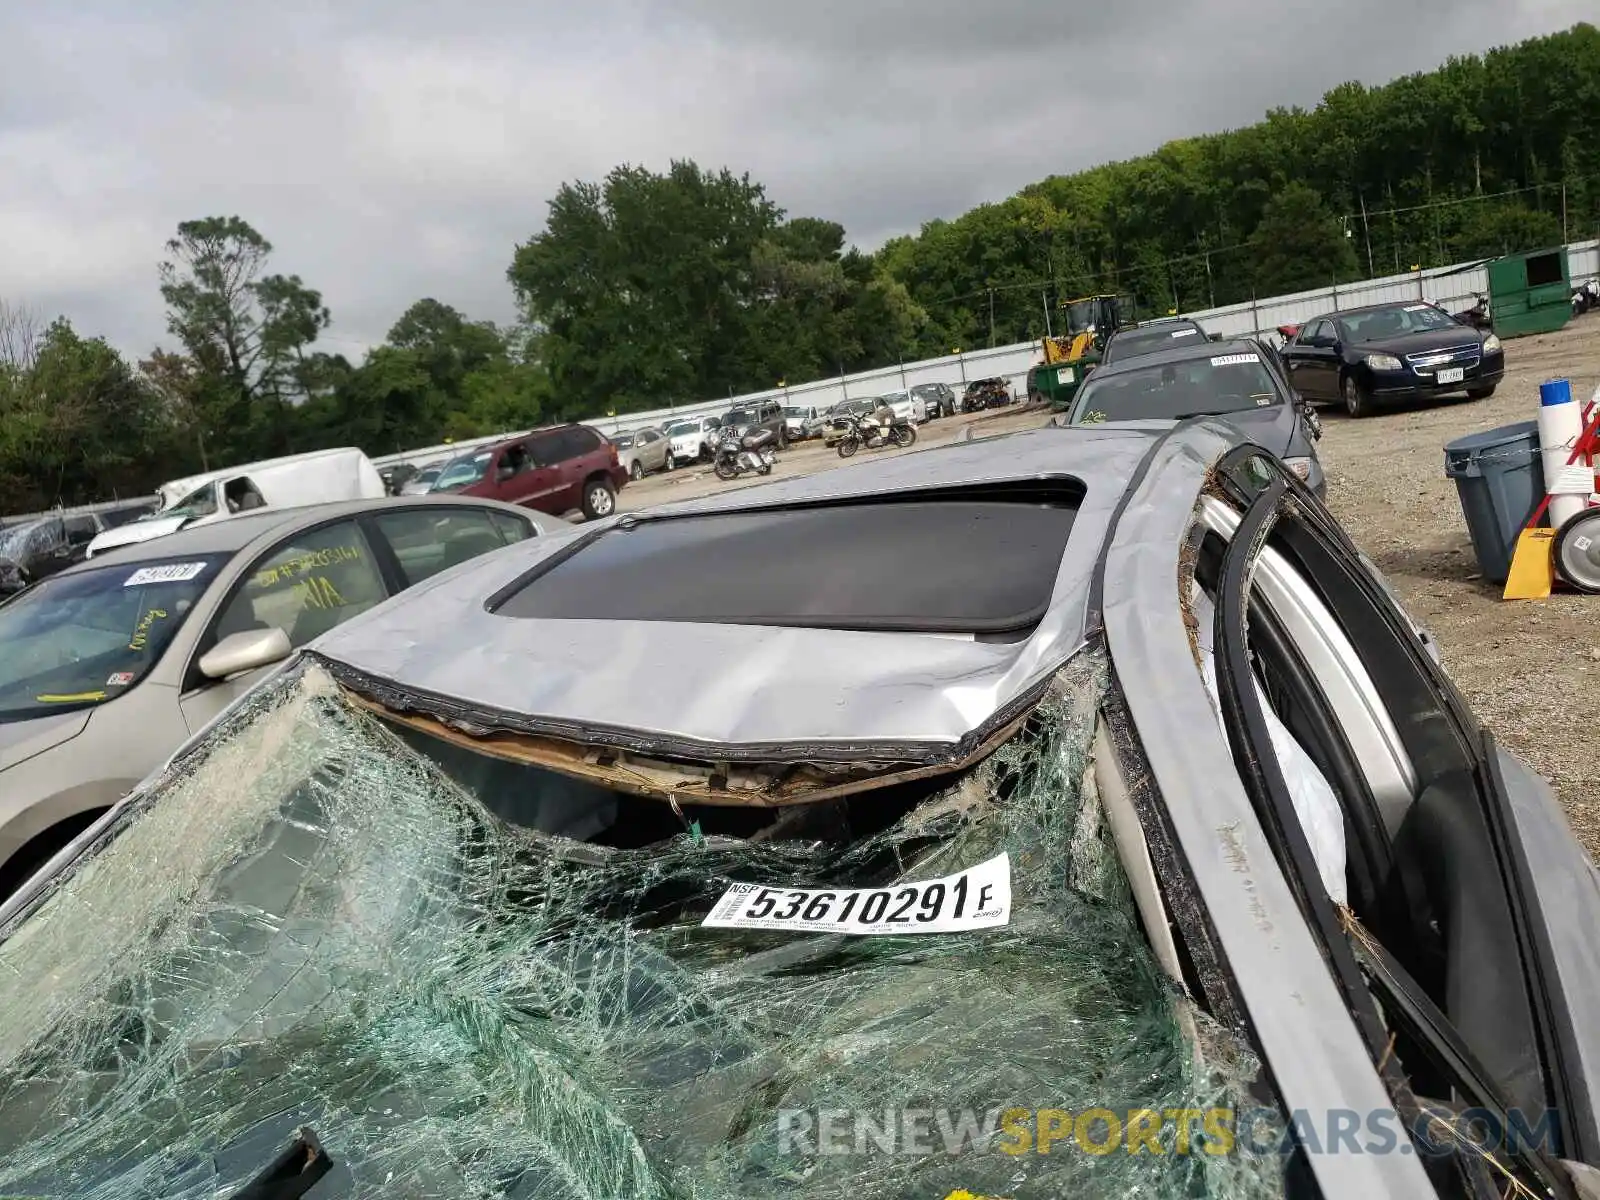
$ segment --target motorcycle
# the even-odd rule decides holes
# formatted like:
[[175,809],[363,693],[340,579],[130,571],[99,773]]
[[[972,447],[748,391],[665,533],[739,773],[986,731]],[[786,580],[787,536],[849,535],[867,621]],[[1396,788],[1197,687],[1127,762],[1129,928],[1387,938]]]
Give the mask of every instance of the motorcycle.
[[844,419],[848,426],[848,431],[835,447],[841,459],[851,457],[861,448],[877,449],[892,445],[902,448],[910,447],[916,440],[916,430],[907,419],[896,414],[886,426],[870,416],[849,416]]
[[1487,294],[1475,294],[1475,303],[1473,308],[1452,315],[1460,323],[1482,331],[1492,331],[1493,325]]
[[1600,280],[1592,279],[1574,288],[1571,298],[1572,316],[1577,317],[1588,311],[1600,308]]
[[749,470],[764,476],[770,473],[776,461],[776,454],[772,444],[776,437],[770,429],[758,429],[741,437],[735,429],[722,430],[714,449],[713,469],[719,480],[730,481]]

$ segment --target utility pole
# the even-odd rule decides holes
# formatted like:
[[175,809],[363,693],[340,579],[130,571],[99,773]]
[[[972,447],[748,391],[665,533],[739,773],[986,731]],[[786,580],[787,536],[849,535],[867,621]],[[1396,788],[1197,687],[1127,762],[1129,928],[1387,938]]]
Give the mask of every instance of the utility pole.
[[1047,337],[1053,336],[1048,299],[1048,290],[1044,290],[1041,294],[1043,311],[1045,320]]
[[1563,180],[1561,193],[1562,197],[1562,239],[1564,245],[1569,244],[1568,227],[1567,183]]
[[1208,249],[1204,251],[1204,258],[1207,277],[1208,289],[1208,294],[1211,308],[1215,309],[1217,307],[1215,298],[1214,281],[1212,273],[1209,251]]
[[1364,198],[1364,193],[1359,193],[1366,249],[1369,262],[1369,278],[1375,278],[1376,274],[1370,232],[1370,228]]
[[991,349],[995,347],[995,336],[994,290],[991,286],[988,290],[990,338],[989,345]]

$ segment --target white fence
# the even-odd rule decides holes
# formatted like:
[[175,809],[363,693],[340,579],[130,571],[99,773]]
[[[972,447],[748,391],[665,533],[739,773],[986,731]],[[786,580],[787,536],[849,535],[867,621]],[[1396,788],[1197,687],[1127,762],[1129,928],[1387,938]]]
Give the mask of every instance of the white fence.
[[[705,402],[588,420],[587,424],[608,433],[663,425],[674,419],[721,413],[743,402],[777,399],[786,404],[828,406],[848,398],[871,396],[924,383],[945,382],[959,390],[971,379],[1003,377],[1019,395],[1024,391],[1027,371],[1040,357],[1040,343],[1029,342],[964,353]],[[1391,301],[1426,299],[1454,312],[1471,306],[1475,294],[1488,292],[1487,270],[1481,261],[1406,273],[1188,313],[1210,332],[1233,336],[1261,334],[1332,311]],[[518,436],[518,431],[373,459],[379,465],[425,462]],[[1569,270],[1574,281],[1600,275],[1600,240],[1569,244]]]

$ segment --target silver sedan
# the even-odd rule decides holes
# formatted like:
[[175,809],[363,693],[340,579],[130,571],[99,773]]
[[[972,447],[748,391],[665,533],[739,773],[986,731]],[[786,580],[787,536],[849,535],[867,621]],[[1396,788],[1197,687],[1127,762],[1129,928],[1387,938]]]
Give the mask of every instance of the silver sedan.
[[565,522],[497,502],[430,496],[275,510],[185,531],[114,551],[44,580],[0,606],[0,895],[6,894],[254,683],[268,668],[325,631],[447,568],[529,537],[567,527]]

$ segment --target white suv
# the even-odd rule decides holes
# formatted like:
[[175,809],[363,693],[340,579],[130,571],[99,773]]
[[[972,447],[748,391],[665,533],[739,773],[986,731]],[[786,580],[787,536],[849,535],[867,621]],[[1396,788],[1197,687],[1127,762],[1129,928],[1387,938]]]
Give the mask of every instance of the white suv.
[[679,464],[690,462],[710,456],[710,435],[720,426],[716,416],[705,416],[672,421],[664,429],[669,442],[667,465],[669,469]]

